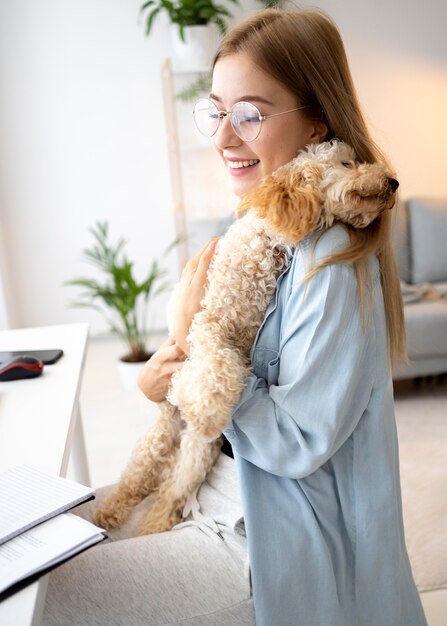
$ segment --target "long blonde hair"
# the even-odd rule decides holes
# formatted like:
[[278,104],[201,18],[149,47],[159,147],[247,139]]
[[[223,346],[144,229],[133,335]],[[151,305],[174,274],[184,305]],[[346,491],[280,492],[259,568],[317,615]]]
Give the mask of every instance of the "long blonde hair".
[[[213,67],[220,57],[242,52],[247,53],[257,65],[297,96],[297,105],[309,107],[303,110],[305,115],[324,121],[328,128],[327,140],[335,137],[351,145],[360,161],[372,163],[379,162],[388,163],[386,157],[371,138],[361,111],[349,67],[343,43],[337,27],[324,12],[314,9],[288,11],[275,9],[266,9],[243,21],[230,31],[222,40],[215,57]],[[345,249],[326,258],[313,272],[332,263],[354,263],[358,283],[361,306],[364,310],[365,287],[371,290],[371,281],[368,259],[374,253],[378,257],[387,322],[390,358],[393,364],[406,359],[403,307],[398,274],[391,243],[391,229],[392,211],[386,211],[368,227],[363,229],[348,228],[351,244]]]

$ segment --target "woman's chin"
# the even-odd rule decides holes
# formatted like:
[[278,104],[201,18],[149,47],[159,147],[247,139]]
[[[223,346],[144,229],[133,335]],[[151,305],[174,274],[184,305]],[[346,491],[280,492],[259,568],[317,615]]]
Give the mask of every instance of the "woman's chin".
[[253,175],[246,176],[240,177],[232,177],[230,182],[232,190],[235,195],[240,197],[250,191],[260,183],[261,177],[258,175],[255,176],[253,171]]

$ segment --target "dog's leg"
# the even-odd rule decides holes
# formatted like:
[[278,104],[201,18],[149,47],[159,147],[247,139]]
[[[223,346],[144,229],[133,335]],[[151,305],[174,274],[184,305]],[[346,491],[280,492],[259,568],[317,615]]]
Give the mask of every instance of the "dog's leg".
[[179,454],[173,471],[161,486],[154,503],[138,530],[141,535],[163,532],[169,530],[182,519],[182,512],[188,497],[203,481],[219,455],[221,444],[220,437],[212,442],[206,441],[194,431],[189,423],[186,430],[182,432]]
[[137,445],[116,489],[104,502],[94,515],[94,521],[100,526],[106,528],[119,528],[128,517],[133,507],[135,506],[156,489],[164,478],[164,474],[169,471],[175,462],[179,444],[180,431],[183,423],[178,410],[166,401],[161,406],[161,413],[152,427]]
[[186,361],[180,375],[173,382],[172,388],[175,394],[175,402],[181,411],[182,419],[189,425],[205,440],[211,442],[220,436],[230,420],[234,408],[245,385],[245,378],[250,372],[248,360],[244,358],[240,350],[230,347],[216,337],[209,338],[206,342],[207,336],[196,336],[197,340],[194,349],[193,360]]
[[219,437],[231,418],[232,410],[237,401],[244,386],[244,379],[250,370],[239,351],[229,348],[215,337],[209,339],[205,336],[198,336],[194,349],[194,356],[192,361],[186,361],[179,375],[173,382],[172,389],[175,395],[173,399],[180,409],[183,418],[187,423],[191,423],[195,431],[208,441],[212,441]]

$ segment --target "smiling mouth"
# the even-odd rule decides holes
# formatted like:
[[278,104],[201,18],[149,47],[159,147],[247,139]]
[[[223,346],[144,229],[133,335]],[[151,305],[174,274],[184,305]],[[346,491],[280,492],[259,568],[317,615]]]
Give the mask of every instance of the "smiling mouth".
[[238,169],[245,168],[258,164],[260,161],[256,159],[251,159],[253,160],[241,161],[228,161],[228,167],[231,169]]

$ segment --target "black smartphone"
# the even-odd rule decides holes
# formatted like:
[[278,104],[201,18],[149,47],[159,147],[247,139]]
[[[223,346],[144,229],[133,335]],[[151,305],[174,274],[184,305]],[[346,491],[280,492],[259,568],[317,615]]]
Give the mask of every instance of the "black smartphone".
[[25,350],[11,351],[0,351],[0,363],[18,356],[30,356],[36,358],[40,360],[47,365],[56,363],[60,359],[63,354],[63,349],[39,350]]

